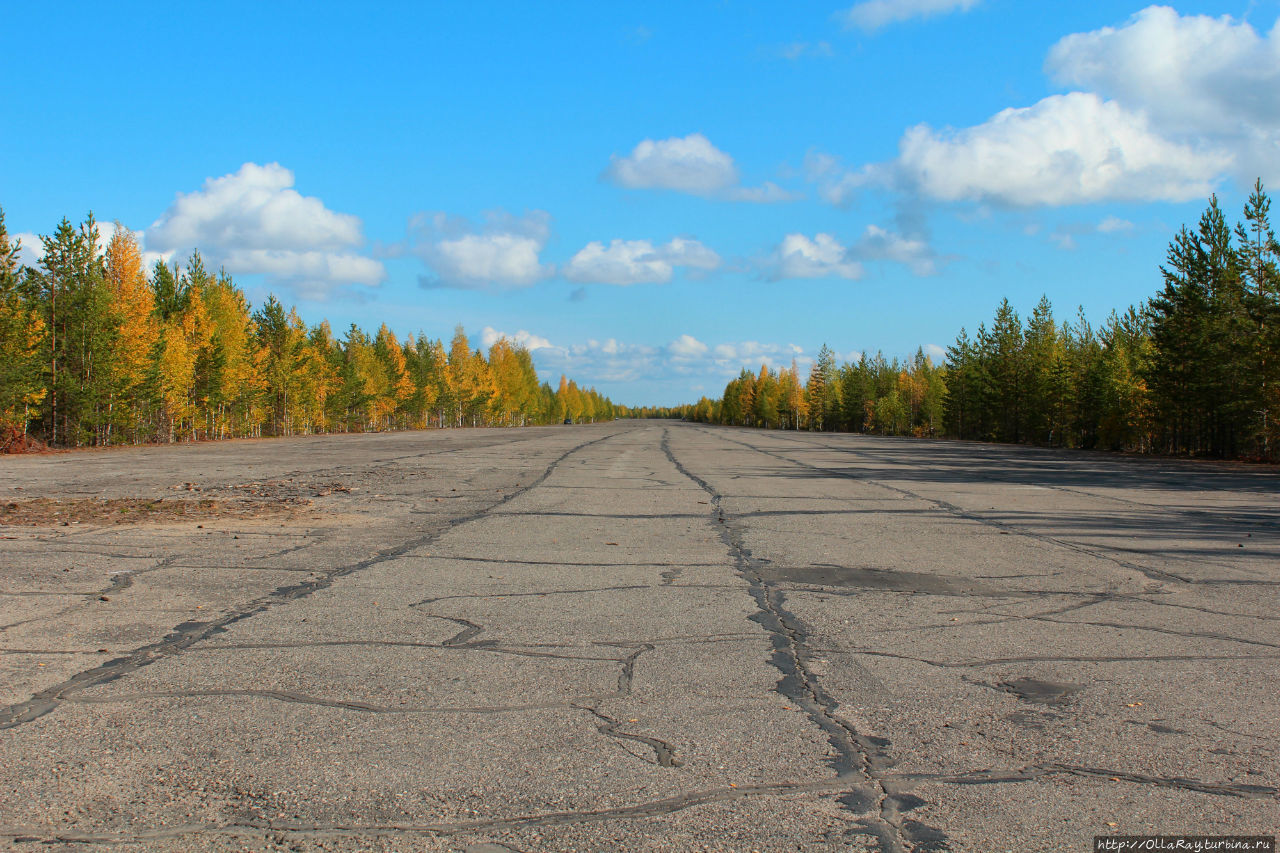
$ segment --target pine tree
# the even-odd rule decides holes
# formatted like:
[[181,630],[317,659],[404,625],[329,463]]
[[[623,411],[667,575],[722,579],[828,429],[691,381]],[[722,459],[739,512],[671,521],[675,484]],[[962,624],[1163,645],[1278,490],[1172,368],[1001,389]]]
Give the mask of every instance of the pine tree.
[[1262,458],[1271,459],[1274,451],[1280,448],[1275,439],[1280,435],[1280,364],[1280,271],[1276,268],[1280,255],[1280,246],[1269,221],[1270,200],[1258,179],[1244,210],[1246,224],[1237,225],[1238,262],[1247,283],[1245,307],[1253,326],[1247,370],[1257,381],[1255,442]]

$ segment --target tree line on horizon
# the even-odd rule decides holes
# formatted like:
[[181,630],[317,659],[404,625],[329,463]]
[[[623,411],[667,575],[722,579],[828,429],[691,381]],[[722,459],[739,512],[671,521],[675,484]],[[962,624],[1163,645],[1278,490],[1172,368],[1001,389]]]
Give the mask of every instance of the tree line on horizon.
[[354,324],[338,339],[325,320],[311,327],[272,295],[256,311],[226,271],[212,272],[196,250],[184,266],[159,262],[146,271],[135,235],[119,225],[101,252],[98,226],[91,214],[77,227],[64,218],[44,243],[38,268],[18,264],[19,243],[9,238],[0,210],[0,429],[33,435],[55,446],[84,446],[438,427],[510,426],[604,419],[626,415],[627,409],[563,376],[556,390],[538,378],[528,349],[503,338],[484,351],[473,349],[461,325],[448,345],[420,334],[400,341],[385,323],[372,336]]
[[1269,221],[1270,201],[1258,180],[1244,208],[1244,221],[1231,228],[1214,196],[1194,229],[1184,225],[1171,242],[1161,272],[1164,287],[1142,305],[1111,314],[1102,326],[1094,328],[1080,311],[1074,320],[1058,321],[1045,297],[1025,320],[1003,299],[989,324],[980,324],[972,338],[963,327],[940,365],[920,351],[910,361],[888,360],[880,353],[840,365],[825,344],[802,383],[795,361],[789,369],[746,370],[727,384],[722,397],[673,408],[641,408],[637,416],[680,417],[702,422],[766,428],[864,432],[887,435],[938,436],[1052,446],[1274,460],[1280,457],[1280,246]]

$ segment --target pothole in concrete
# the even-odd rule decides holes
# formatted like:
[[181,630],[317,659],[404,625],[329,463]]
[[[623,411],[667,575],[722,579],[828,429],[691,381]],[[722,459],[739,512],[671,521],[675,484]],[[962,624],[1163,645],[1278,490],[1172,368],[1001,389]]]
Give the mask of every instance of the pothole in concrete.
[[1013,694],[1024,701],[1040,704],[1061,704],[1067,701],[1071,695],[1083,689],[1083,685],[1074,683],[1056,682],[1025,677],[1001,682],[997,686],[1002,690]]

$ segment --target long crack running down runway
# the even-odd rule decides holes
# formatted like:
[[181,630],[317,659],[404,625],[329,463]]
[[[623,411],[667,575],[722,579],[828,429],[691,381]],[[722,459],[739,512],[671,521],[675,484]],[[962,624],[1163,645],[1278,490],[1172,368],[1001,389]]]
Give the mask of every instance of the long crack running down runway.
[[1085,851],[1103,834],[1273,834],[1280,825],[1280,716],[1275,699],[1280,642],[1280,484],[1275,470],[951,442],[753,431],[657,421],[546,428],[338,436],[0,459],[0,844],[21,849],[520,851]]

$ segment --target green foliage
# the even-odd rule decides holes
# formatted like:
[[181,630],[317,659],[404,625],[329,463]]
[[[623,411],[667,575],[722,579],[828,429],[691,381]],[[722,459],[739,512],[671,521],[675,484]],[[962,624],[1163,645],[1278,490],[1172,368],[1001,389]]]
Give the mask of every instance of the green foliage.
[[1001,301],[990,323],[980,325],[972,338],[963,328],[938,366],[920,352],[907,364],[878,354],[838,366],[825,344],[808,372],[805,415],[786,395],[787,374],[763,368],[758,376],[745,370],[726,386],[722,398],[672,410],[638,410],[642,414],[672,415],[721,424],[923,436],[944,434],[959,438],[1088,448],[1276,459],[1280,451],[1280,248],[1269,220],[1270,201],[1258,181],[1244,209],[1244,221],[1232,229],[1214,197],[1194,230],[1183,227],[1170,245],[1163,273],[1164,287],[1145,305],[1114,314],[1097,330],[1081,314],[1072,322],[1056,322],[1049,301],[1043,297],[1024,322],[1006,299]]

